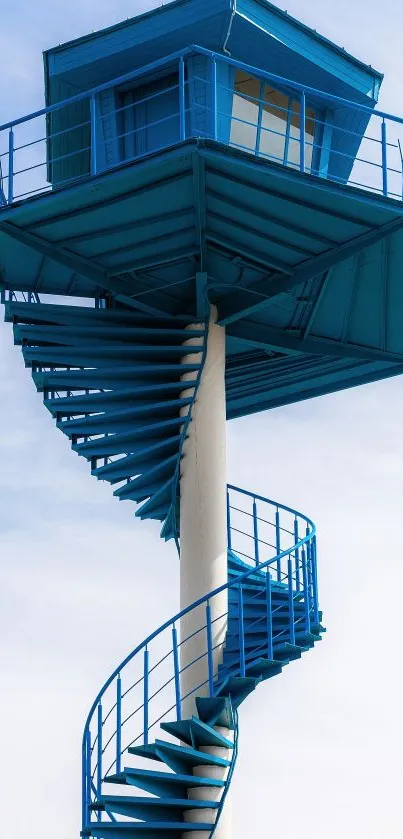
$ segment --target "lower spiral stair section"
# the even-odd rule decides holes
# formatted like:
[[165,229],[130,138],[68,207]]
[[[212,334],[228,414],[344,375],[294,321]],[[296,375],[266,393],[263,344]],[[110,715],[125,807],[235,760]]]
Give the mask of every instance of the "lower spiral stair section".
[[[91,821],[81,833],[103,839],[170,837],[176,839],[199,836],[205,839],[212,837],[221,814],[236,762],[238,735],[238,708],[261,683],[281,673],[283,668],[312,648],[322,638],[321,614],[313,609],[307,614],[303,593],[295,595],[292,603],[294,632],[290,632],[290,604],[289,587],[283,582],[273,582],[268,589],[266,570],[253,570],[230,550],[228,556],[228,628],[223,656],[214,684],[214,696],[195,696],[195,714],[188,718],[162,722],[160,726],[161,736],[140,746],[128,747],[127,762],[120,772],[107,775],[103,780],[103,793],[90,805]],[[304,624],[309,619],[309,632]]]

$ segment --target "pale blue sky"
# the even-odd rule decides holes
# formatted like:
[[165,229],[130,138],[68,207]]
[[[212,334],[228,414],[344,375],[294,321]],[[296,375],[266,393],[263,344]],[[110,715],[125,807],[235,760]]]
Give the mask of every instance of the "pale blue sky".
[[[319,647],[277,679],[263,685],[241,709],[240,755],[234,783],[235,839],[258,839],[269,834],[283,839],[401,839],[402,732],[401,622],[403,457],[403,382],[398,379],[233,422],[228,429],[228,480],[302,509],[317,522],[319,535],[320,591],[328,633]],[[134,520],[132,506],[114,501],[109,487],[91,479],[87,464],[73,455],[37,396],[18,349],[13,347],[11,327],[0,323],[0,622],[0,753],[1,830],[7,839],[72,839],[78,837],[80,812],[80,739],[86,713],[99,687],[116,663],[155,626],[175,612],[178,606],[178,565],[172,545],[162,545],[155,526]],[[0,122],[43,105],[42,49],[157,5],[117,0],[51,0],[2,0]],[[324,0],[315,6],[303,0],[288,0],[288,10],[386,74],[380,105],[395,112],[403,112],[401,41],[403,14],[395,0],[360,2]]]

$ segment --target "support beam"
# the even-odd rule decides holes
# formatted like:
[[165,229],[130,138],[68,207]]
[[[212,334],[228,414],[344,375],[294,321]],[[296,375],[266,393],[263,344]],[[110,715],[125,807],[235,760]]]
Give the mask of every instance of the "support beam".
[[227,335],[243,340],[251,346],[271,352],[280,350],[289,353],[328,356],[335,356],[341,358],[361,359],[366,361],[393,362],[400,365],[403,361],[403,355],[379,350],[351,343],[311,336],[303,339],[298,331],[283,330],[256,322],[246,321],[231,324],[227,329]]
[[134,297],[130,296],[133,281],[128,278],[124,279],[116,278],[89,260],[53,243],[46,239],[23,229],[9,222],[0,222],[0,231],[26,246],[83,277],[95,285],[111,294],[119,301],[132,308],[154,315],[166,315],[165,311],[148,305]]
[[[249,291],[245,289],[241,297],[237,295],[237,300],[226,303],[225,298],[221,302],[220,307],[221,313],[219,323],[223,325],[228,325],[263,309],[269,305],[273,297],[288,292],[294,287],[314,278],[352,256],[359,251],[376,243],[403,229],[403,219],[400,217],[388,223],[352,239],[322,254],[304,262],[287,276],[282,273],[277,273],[255,284]],[[254,297],[258,295],[260,299],[252,301]]]

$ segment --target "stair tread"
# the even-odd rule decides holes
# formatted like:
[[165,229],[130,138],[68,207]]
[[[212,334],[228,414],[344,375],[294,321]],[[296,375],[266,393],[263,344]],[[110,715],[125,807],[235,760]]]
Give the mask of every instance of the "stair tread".
[[103,795],[98,803],[91,804],[91,809],[99,809],[105,802],[110,803],[114,802],[121,803],[128,803],[149,805],[157,807],[171,807],[181,809],[191,809],[218,808],[220,802],[207,800],[177,798],[169,798],[138,796],[125,796]]
[[191,764],[195,766],[204,764],[221,766],[225,767],[230,766],[230,761],[223,758],[212,755],[206,752],[202,752],[189,746],[182,746],[164,740],[156,739],[154,743],[147,746],[129,747],[128,753],[146,757],[150,756],[153,759],[165,759],[159,755],[171,755],[178,758],[181,761]]
[[205,746],[220,746],[228,748],[233,748],[233,743],[221,733],[205,723],[194,715],[191,719],[174,722],[161,723],[161,728],[165,731],[182,740],[190,745],[194,745],[194,740],[197,739],[197,744]]
[[224,786],[224,782],[216,779],[171,772],[161,772],[153,770],[146,770],[142,768],[126,767],[121,773],[114,775],[110,775],[105,778],[105,781],[116,783],[126,783],[126,776],[131,777],[142,777],[164,781],[181,786],[215,786],[220,787]]

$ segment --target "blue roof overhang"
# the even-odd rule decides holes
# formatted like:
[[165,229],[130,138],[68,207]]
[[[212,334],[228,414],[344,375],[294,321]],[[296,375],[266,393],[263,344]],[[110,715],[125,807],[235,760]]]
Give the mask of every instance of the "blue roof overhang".
[[46,95],[47,105],[66,98],[74,92],[86,90],[196,43],[208,49],[229,53],[235,58],[249,63],[253,55],[253,63],[266,70],[354,101],[368,103],[377,101],[382,74],[281,10],[266,0],[175,0],[170,3],[129,20],[48,50],[44,52]]
[[121,305],[152,314],[198,316],[199,286],[201,276],[227,330],[227,393],[229,418],[333,391],[403,372],[403,285],[400,273],[403,255],[403,204],[295,171],[209,141],[191,141],[89,180],[0,210],[0,268],[3,285],[11,289],[71,297],[111,296]]

